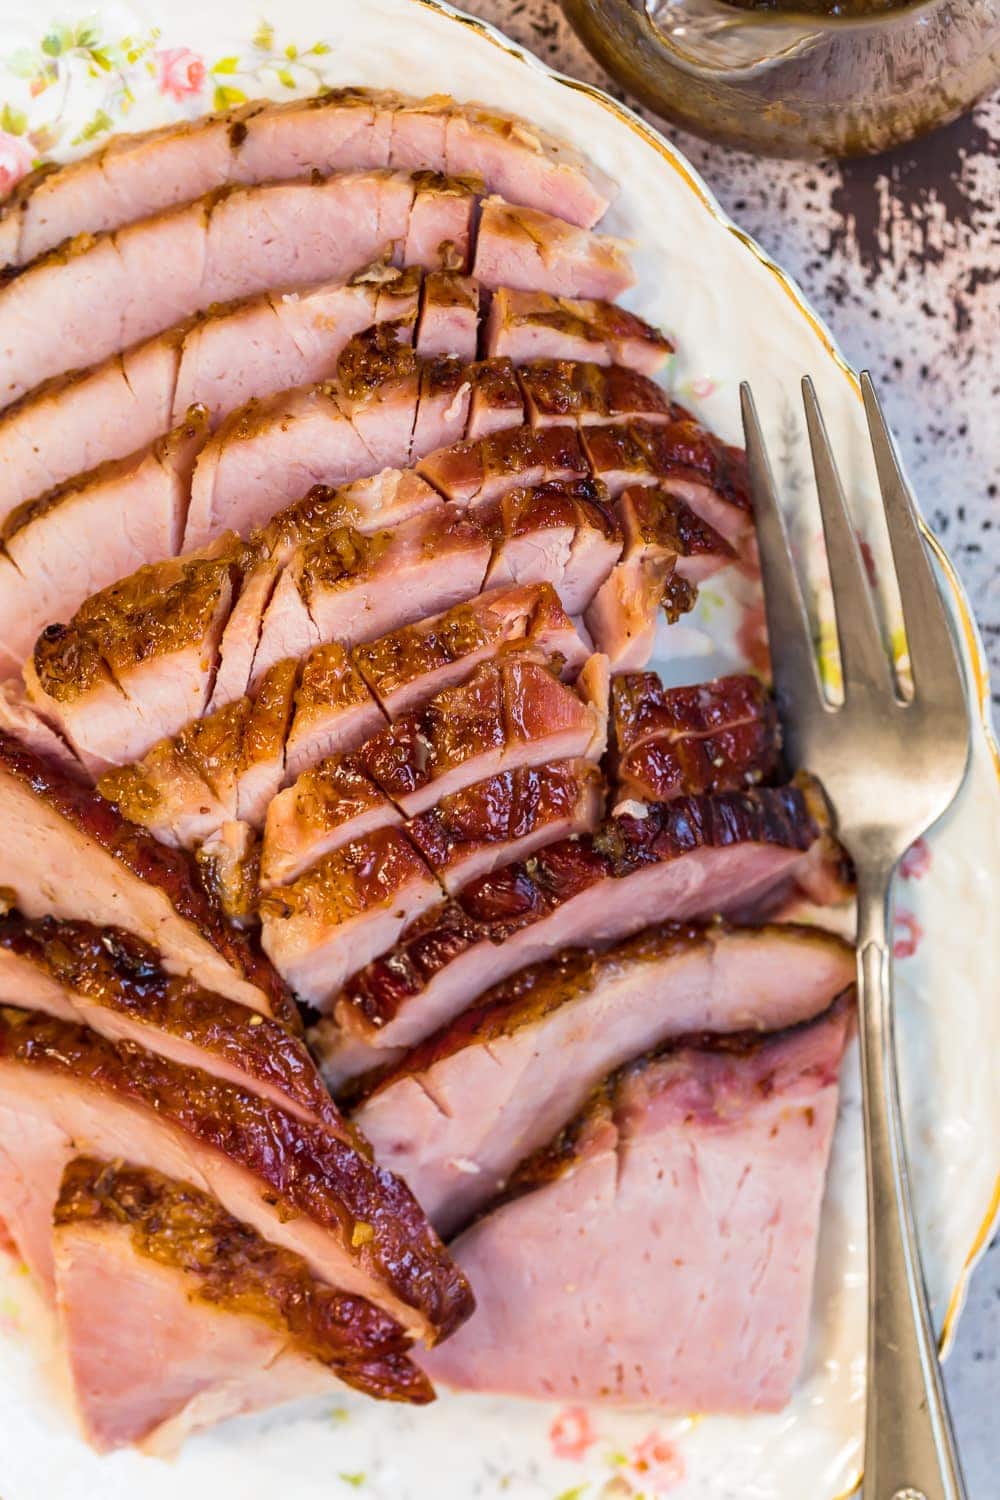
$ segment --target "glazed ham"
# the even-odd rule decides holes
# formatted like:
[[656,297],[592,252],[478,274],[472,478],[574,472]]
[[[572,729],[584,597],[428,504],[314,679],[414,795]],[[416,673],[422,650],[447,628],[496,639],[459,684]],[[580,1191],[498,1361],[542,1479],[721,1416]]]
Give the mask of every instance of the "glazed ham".
[[560,426],[540,430],[522,426],[497,431],[479,439],[465,441],[429,455],[416,465],[418,472],[450,501],[460,505],[482,505],[497,499],[511,488],[536,486],[553,482],[571,482],[591,478],[590,466],[580,439],[574,430]]
[[680,498],[652,487],[637,486],[623,492],[614,505],[624,544],[623,555],[592,599],[586,613],[586,625],[596,645],[607,654],[614,672],[633,671],[645,665],[654,651],[660,610],[670,623],[693,605],[697,585],[737,557],[730,545]]
[[501,287],[493,295],[485,331],[485,353],[490,356],[508,356],[517,364],[539,359],[585,360],[605,365],[614,363],[634,369],[648,376],[655,374],[674,351],[670,340],[636,315],[610,302],[557,297],[545,292]]
[[611,691],[615,770],[619,797],[657,801],[684,794],[736,790],[774,777],[780,762],[780,733],[773,700],[758,679],[738,674],[694,686],[665,689],[654,673],[632,673],[616,677]]
[[613,569],[622,549],[621,533],[600,481],[586,480],[571,482],[554,482],[529,489],[515,488],[475,510],[475,518],[492,540],[493,552],[485,580],[486,587],[496,588],[550,581],[555,587],[564,606],[571,615],[582,615]]
[[424,279],[415,343],[417,352],[423,358],[438,356],[456,356],[467,364],[476,358],[479,331],[480,289],[474,278],[449,271],[436,271],[427,273]]
[[[88,597],[156,557],[170,557],[180,550],[195,459],[208,434],[205,410],[192,407],[178,428],[130,457],[113,461],[12,510],[0,532],[3,548],[0,572],[0,649],[15,671],[29,653],[40,630],[47,622],[73,613]],[[100,546],[88,545],[88,539],[100,537]]]
[[361,743],[384,724],[384,714],[359,668],[356,653],[361,647],[352,652],[338,642],[317,646],[304,658],[294,702],[294,713],[285,746],[285,781],[292,781],[325,758],[341,754]]
[[465,1389],[560,1400],[602,1401],[678,1413],[775,1411],[787,1405],[805,1355],[822,1197],[838,1098],[838,1076],[848,1030],[849,1009],[841,1005],[791,1032],[711,1046],[683,1046],[630,1064],[607,1080],[558,1139],[522,1164],[502,1201],[452,1245],[478,1297],[476,1318],[424,1366],[435,1379]]
[[390,92],[350,88],[280,105],[268,100],[142,134],[116,136],[105,147],[75,163],[41,170],[24,180],[4,206],[0,218],[0,266],[20,266],[72,236],[115,229],[229,184],[252,184],[350,169],[401,167],[481,177],[489,189],[518,202],[556,212],[572,223],[590,228],[610,202],[611,184],[563,143],[490,106],[456,103],[439,95],[420,102]]
[[353,1115],[384,1165],[403,1175],[440,1233],[452,1236],[499,1193],[522,1158],[541,1148],[569,1122],[608,1072],[683,1034],[776,1030],[815,1017],[854,981],[854,954],[848,943],[820,929],[789,925],[746,929],[715,924],[655,926],[604,951],[572,950],[514,975],[368,1085]]
[[512,864],[462,888],[454,898],[410,926],[392,952],[350,977],[331,1009],[340,1034],[327,1036],[326,1075],[336,1081],[376,1065],[381,1049],[412,1046],[456,1016],[483,990],[563,947],[613,941],[641,930],[651,922],[747,910],[776,890],[786,889],[809,864],[809,853],[822,835],[803,787],[790,786],[709,797],[688,797],[642,807],[640,817],[621,809],[591,836],[548,845],[526,862]]
[[405,272],[381,265],[361,271],[352,280],[276,292],[210,310],[90,368],[54,378],[0,414],[0,470],[4,483],[4,503],[11,508],[107,460],[126,456],[180,422],[191,405],[205,406],[211,427],[246,400],[333,377],[339,355],[350,338],[378,322],[391,321],[404,333],[415,319],[422,275],[418,267]]
[[660,386],[648,377],[632,369],[614,364],[607,366],[589,361],[548,359],[532,361],[521,366],[518,375],[525,394],[526,409],[532,425],[541,427],[553,425],[600,425],[620,423],[633,419],[649,423],[665,423],[676,420],[677,410]]
[[[5,362],[0,401],[4,406],[61,371],[97,363],[217,303],[350,276],[392,250],[404,263],[410,246],[423,252],[434,242],[431,269],[468,255],[474,195],[470,187],[454,183],[442,194],[439,180],[425,174],[383,171],[342,173],[317,181],[306,179],[217,192],[114,231],[74,240],[61,249],[32,262],[0,288],[0,352]],[[456,244],[456,202],[465,206],[463,242]],[[415,218],[420,220],[419,248],[409,235]],[[437,215],[439,233],[435,244],[427,213]],[[588,231],[574,230],[589,247]],[[108,306],[117,309],[113,320],[103,314]]]
[[622,243],[612,237],[596,235],[553,217],[551,213],[491,197],[482,202],[472,272],[484,285],[545,292],[561,297],[613,299],[632,286],[635,278]]
[[207,895],[187,857],[162,845],[145,831],[125,820],[111,803],[17,743],[7,734],[0,733],[0,796],[5,834],[0,851],[0,880],[9,901],[30,918],[49,917],[123,927],[159,951],[164,968],[240,1004],[290,1024],[297,1024],[297,1015],[275,971],[225,919]]
[[0,1017],[0,1197],[5,1221],[24,1258],[44,1288],[53,1286],[52,1216],[66,1164],[81,1152],[162,1172],[210,1193],[225,1210],[276,1245],[301,1255],[314,1275],[345,1293],[368,1299],[410,1334],[431,1341],[451,1331],[472,1310],[468,1289],[402,1182],[374,1166],[359,1148],[326,1128],[294,1117],[274,1104],[196,1068],[183,1068],[127,1042],[112,1042],[83,1027],[30,1012],[5,1010]]
[[577,691],[559,682],[546,663],[525,655],[504,655],[494,662],[482,662],[465,682],[445,689],[384,727],[353,752],[319,762],[273,799],[267,810],[261,860],[264,885],[288,880],[332,850],[379,827],[418,816],[474,784],[496,777],[496,791],[503,796],[500,774],[566,757],[597,761],[606,747],[607,682],[601,659],[590,660],[581,671]]
[[302,1042],[279,1023],[162,968],[158,951],[125,929],[46,918],[28,919],[13,911],[0,919],[0,1004],[26,1007],[68,1021],[77,1021],[111,1041],[130,1041],[179,1065],[205,1068],[217,1077],[281,1106],[287,1113],[322,1124],[348,1138],[346,1129]]
[[391,948],[401,933],[421,913],[443,901],[443,889],[402,829],[383,825],[371,832],[347,840],[315,862],[297,879],[264,895],[260,900],[261,941],[265,952],[299,997],[317,1009],[327,1008],[356,963],[364,964]]
[[313,1277],[302,1257],[274,1245],[228,1213],[207,1193],[155,1171],[78,1157],[65,1170],[55,1208],[53,1236],[57,1306],[76,1408],[86,1439],[101,1453],[132,1444],[162,1456],[174,1453],[189,1433],[223,1419],[347,1385],[375,1397],[421,1404],[433,1398],[432,1388],[400,1347],[392,1322],[362,1298],[345,1295]]

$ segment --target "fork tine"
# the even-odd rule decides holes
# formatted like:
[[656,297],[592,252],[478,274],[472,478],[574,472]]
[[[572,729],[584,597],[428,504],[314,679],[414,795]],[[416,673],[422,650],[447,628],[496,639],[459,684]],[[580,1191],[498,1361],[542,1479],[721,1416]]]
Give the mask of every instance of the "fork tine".
[[864,688],[886,699],[895,695],[890,659],[881,635],[872,592],[864,567],[860,547],[848,511],[812,380],[805,376],[802,387],[833,594],[844,686],[845,700],[853,690]]
[[818,673],[812,631],[793,561],[786,529],[750,387],[745,381],[740,387],[742,413],[764,593],[764,600],[775,692],[787,732],[808,713],[825,710],[826,705]]
[[895,449],[868,371],[861,374],[861,384],[902,604],[912,672],[917,693],[933,692],[938,699],[948,692],[957,693],[964,705],[963,679],[949,621],[921,533],[913,500],[899,467]]

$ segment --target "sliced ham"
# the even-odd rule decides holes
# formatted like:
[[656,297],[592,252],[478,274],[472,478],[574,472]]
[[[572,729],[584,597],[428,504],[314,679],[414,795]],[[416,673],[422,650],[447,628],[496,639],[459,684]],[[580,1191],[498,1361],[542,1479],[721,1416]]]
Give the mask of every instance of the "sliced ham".
[[737,558],[731,546],[680,498],[652,487],[636,486],[623,492],[614,506],[624,541],[623,555],[592,600],[586,612],[586,626],[594,641],[608,656],[614,672],[634,671],[645,665],[654,651],[660,610],[671,623],[695,604],[697,584]]
[[114,1043],[80,1026],[30,1012],[5,1010],[0,1016],[0,1194],[4,1218],[28,1264],[44,1287],[52,1287],[51,1221],[65,1165],[80,1152],[156,1170],[212,1194],[225,1210],[273,1243],[301,1255],[313,1274],[345,1293],[365,1297],[412,1334],[432,1341],[453,1329],[470,1311],[469,1291],[402,1182],[374,1166],[364,1152],[327,1129],[292,1116],[274,1104],[195,1068],[183,1068],[127,1042]]
[[599,1401],[687,1414],[694,1412],[743,1414],[783,1409],[791,1396],[805,1356],[822,1198],[838,1099],[838,1076],[847,1034],[849,1011],[842,1005],[793,1031],[715,1046],[686,1046],[630,1064],[604,1084],[557,1140],[524,1162],[510,1182],[507,1197],[452,1245],[477,1294],[477,1317],[426,1364],[434,1379],[464,1389],[565,1401]]
[[614,762],[619,797],[658,801],[684,794],[736,790],[773,778],[780,765],[780,730],[773,700],[759,679],[737,674],[694,686],[665,689],[654,673],[632,673],[615,678],[612,688],[612,717],[615,752]]
[[462,888],[454,898],[410,927],[392,952],[351,976],[331,1011],[343,1034],[328,1051],[328,1076],[336,1079],[373,1066],[380,1049],[413,1045],[459,1014],[482,990],[562,947],[612,941],[640,930],[652,922],[747,910],[774,890],[791,886],[821,834],[801,788],[790,786],[711,797],[689,797],[641,808],[641,817],[620,809],[593,836],[550,844],[526,863],[514,863]]
[[532,584],[546,579],[554,585],[567,612],[581,616],[605,581],[621,553],[622,538],[605,490],[599,481],[587,480],[571,482],[555,482],[528,489],[514,488],[475,510],[476,519],[490,537],[494,548],[485,583],[492,588]]
[[440,355],[421,363],[417,405],[409,443],[408,456],[411,461],[463,438],[467,428],[472,386],[469,370],[462,360],[453,355]]
[[204,712],[211,696],[220,638],[232,605],[234,580],[241,551],[234,538],[224,538],[203,552],[145,567],[85,601],[68,625],[49,625],[39,638],[24,671],[30,699],[57,726],[91,773],[98,776],[110,766],[137,759],[163,736]]
[[285,776],[290,782],[321,760],[356,747],[383,725],[385,716],[372,694],[354,654],[337,641],[316,647],[303,661],[300,680],[295,695],[294,712],[285,748]]
[[546,292],[556,296],[613,299],[633,285],[635,278],[622,241],[573,226],[540,209],[514,204],[493,196],[482,202],[472,273],[486,286]]
[[342,844],[309,867],[299,878],[264,895],[260,901],[261,943],[277,970],[301,999],[318,1009],[326,1008],[358,961],[362,964],[390,949],[403,930],[424,911],[443,901],[443,889],[402,830],[385,825]]
[[415,343],[418,354],[425,358],[441,355],[456,356],[467,364],[476,358],[479,324],[479,287],[473,278],[449,271],[436,271],[427,273],[424,279]]
[[542,1147],[570,1121],[608,1072],[683,1034],[776,1030],[815,1017],[854,982],[855,959],[850,945],[821,929],[790,925],[749,928],[668,924],[651,928],[604,951],[569,950],[506,981],[368,1085],[354,1117],[384,1165],[403,1175],[440,1233],[450,1237],[495,1197],[522,1159]]
[[[347,172],[316,181],[310,178],[212,193],[115,231],[81,237],[31,263],[0,288],[0,355],[5,361],[0,400],[4,406],[62,370],[95,364],[215,304],[264,293],[274,287],[291,288],[348,277],[390,251],[403,261],[413,215],[421,216],[421,247],[435,243],[424,197],[431,194],[449,264],[454,265],[456,188],[443,196],[437,183],[417,173]],[[459,253],[468,253],[474,195],[469,187],[462,190],[467,229]],[[432,268],[442,264],[435,247]]]
[[441,96],[417,102],[382,90],[340,89],[283,104],[261,100],[230,111],[140,134],[116,136],[101,149],[70,165],[47,166],[23,180],[4,206],[0,218],[0,265],[20,266],[72,236],[114,229],[230,184],[264,183],[316,173],[393,166],[479,176],[489,189],[520,203],[546,208],[581,226],[590,226],[603,214],[613,192],[610,183],[565,144],[490,106],[458,104]]
[[588,360],[595,363],[624,365],[648,376],[655,374],[674,350],[671,341],[635,314],[611,302],[553,296],[547,292],[500,287],[493,295],[485,331],[485,353],[490,356],[508,356],[517,364],[540,359]]
[[192,407],[179,427],[130,457],[112,461],[12,510],[0,531],[3,548],[0,571],[0,645],[11,659],[23,662],[44,624],[70,616],[88,597],[155,558],[172,556],[179,551],[185,524],[190,483],[195,460],[207,437],[207,416],[202,408]]
[[659,426],[639,421],[623,425],[585,427],[581,434],[593,473],[602,479],[614,496],[635,484],[653,485],[686,502],[691,509],[733,546],[739,546],[749,536],[753,525],[743,451],[725,445],[688,415]]
[[256,912],[259,893],[259,839],[248,823],[232,820],[224,823],[200,845],[195,855],[203,886],[227,917],[239,927],[246,928],[256,925]]
[[603,814],[604,788],[598,767],[592,761],[578,758],[539,765],[521,765],[449,794],[406,824],[406,833],[451,895],[464,885],[511,861],[526,858],[545,844],[594,830]]
[[274,970],[224,918],[205,892],[188,857],[167,848],[119,814],[111,803],[27,750],[5,734],[0,734],[0,802],[5,833],[0,850],[0,882],[11,900],[28,918],[47,917],[123,927],[158,950],[167,972],[190,977],[205,988],[288,1024],[297,1023],[293,1005]]
[[258,1094],[299,1118],[319,1122],[349,1138],[349,1134],[318,1075],[304,1044],[277,1022],[161,968],[158,950],[123,929],[44,917],[31,920],[14,911],[0,918],[0,1004],[29,1008],[68,1021],[78,1021],[109,1040],[133,1042],[182,1066],[200,1067],[245,1090]]
[[293,881],[328,854],[351,841],[361,839],[377,828],[402,824],[402,815],[367,771],[358,755],[344,753],[330,757],[301,773],[294,783],[276,796],[267,808],[261,849],[260,872],[261,889],[265,892]]
[[132,1444],[163,1457],[175,1452],[188,1434],[231,1417],[348,1385],[373,1396],[421,1404],[433,1398],[430,1385],[401,1350],[391,1347],[392,1323],[362,1298],[347,1296],[316,1279],[300,1256],[275,1246],[227,1212],[208,1194],[154,1171],[82,1157],[68,1163],[55,1207],[53,1237],[57,1307],[75,1404],[85,1438],[101,1453]]
[[479,439],[465,441],[428,455],[417,464],[418,472],[450,501],[462,505],[479,505],[493,501],[512,488],[536,486],[552,482],[571,482],[591,477],[590,466],[579,437],[574,430],[560,426],[541,430],[523,426],[501,430]]
[[527,412],[532,425],[541,427],[553,425],[606,425],[638,420],[648,423],[666,423],[676,420],[677,409],[661,387],[648,377],[628,367],[565,359],[541,359],[519,366],[517,374],[524,393]]

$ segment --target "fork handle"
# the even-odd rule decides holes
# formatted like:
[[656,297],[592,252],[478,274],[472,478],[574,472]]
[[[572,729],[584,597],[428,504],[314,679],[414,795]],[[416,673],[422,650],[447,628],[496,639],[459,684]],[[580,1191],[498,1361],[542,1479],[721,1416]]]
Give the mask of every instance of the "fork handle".
[[892,964],[893,862],[876,871],[858,871],[858,980],[867,1188],[869,1304],[864,1500],[967,1500],[943,1386],[915,1232],[901,1120],[895,1043]]

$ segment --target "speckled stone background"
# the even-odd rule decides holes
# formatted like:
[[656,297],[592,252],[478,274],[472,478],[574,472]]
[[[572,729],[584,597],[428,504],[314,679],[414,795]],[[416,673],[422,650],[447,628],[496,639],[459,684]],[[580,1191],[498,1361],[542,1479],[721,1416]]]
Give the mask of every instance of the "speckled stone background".
[[[725,209],[789,271],[828,322],[852,364],[872,370],[924,510],[964,578],[991,659],[995,708],[1000,700],[1000,97],[994,96],[967,118],[915,145],[878,158],[843,164],[773,162],[707,144],[656,121],[703,175]],[[957,1340],[945,1370],[972,1500],[998,1500],[1000,1486],[1000,1244],[997,1240],[975,1274]],[[496,24],[558,69],[623,94],[586,53],[553,0],[455,0],[466,10]]]

